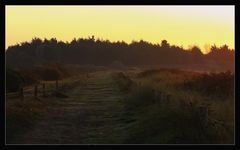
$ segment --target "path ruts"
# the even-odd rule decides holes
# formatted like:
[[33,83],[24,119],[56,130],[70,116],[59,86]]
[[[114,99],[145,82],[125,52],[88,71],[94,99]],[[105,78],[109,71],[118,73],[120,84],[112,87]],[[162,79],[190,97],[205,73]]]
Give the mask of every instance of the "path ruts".
[[49,107],[45,116],[31,128],[23,134],[16,135],[16,141],[13,143],[20,144],[105,144],[112,144],[116,143],[121,144],[124,139],[124,132],[123,127],[121,121],[121,115],[123,112],[123,106],[121,103],[121,95],[115,87],[111,77],[110,73],[104,74],[97,73],[92,76],[88,79],[84,85],[80,85],[66,93],[69,97],[66,99],[59,99],[56,105],[50,106]]

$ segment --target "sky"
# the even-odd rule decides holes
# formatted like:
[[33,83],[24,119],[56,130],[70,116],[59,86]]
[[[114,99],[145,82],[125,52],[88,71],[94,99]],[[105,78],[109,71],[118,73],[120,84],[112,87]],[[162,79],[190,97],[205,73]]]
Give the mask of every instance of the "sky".
[[234,49],[234,30],[235,32],[234,13],[235,9],[233,5],[205,6],[207,5],[193,6],[169,6],[165,5],[161,6],[91,6],[36,6],[32,5],[22,6],[6,5],[6,23],[5,40],[6,38],[5,48],[11,45],[27,41],[31,41],[32,38],[37,37],[44,39],[57,38],[57,39],[65,42],[70,41],[74,38],[86,38],[93,35],[97,38],[103,39],[107,39],[111,41],[123,41],[130,43],[134,40],[136,41],[143,40],[154,43],[160,43],[164,38],[172,45],[176,45],[188,48],[194,45],[199,46],[205,54],[207,53],[211,45],[215,44],[218,46],[225,44]]

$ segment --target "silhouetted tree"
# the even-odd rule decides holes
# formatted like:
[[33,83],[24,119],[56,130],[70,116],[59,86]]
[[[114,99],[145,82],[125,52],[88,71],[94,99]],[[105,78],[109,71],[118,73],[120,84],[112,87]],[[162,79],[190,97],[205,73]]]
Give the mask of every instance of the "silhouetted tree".
[[191,53],[195,56],[202,56],[203,54],[199,47],[195,46],[193,48],[192,46]]
[[158,65],[178,65],[180,64],[184,66],[196,64],[212,63],[228,68],[234,65],[234,51],[229,49],[227,45],[219,47],[215,45],[212,46],[208,54],[203,54],[199,47],[194,47],[189,51],[188,51],[181,47],[174,45],[170,45],[167,40],[163,40],[158,44],[153,44],[143,40],[137,41],[133,41],[129,44],[123,41],[111,42],[108,40],[97,39],[93,36],[88,38],[75,38],[70,42],[59,41],[55,38],[47,39],[42,40],[38,38],[33,38],[31,42],[24,42],[11,46],[9,46],[6,52],[6,60],[8,65],[15,68],[26,68],[50,62],[61,62],[67,64],[91,64],[95,65],[108,66],[117,59],[126,66]]
[[161,47],[165,48],[169,48],[170,44],[166,41],[168,40],[162,40],[161,45]]

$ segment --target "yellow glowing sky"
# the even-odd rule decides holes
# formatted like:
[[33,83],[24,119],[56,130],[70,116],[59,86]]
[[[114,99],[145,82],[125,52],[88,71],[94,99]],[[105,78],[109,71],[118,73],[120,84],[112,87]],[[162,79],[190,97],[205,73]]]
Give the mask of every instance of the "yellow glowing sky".
[[234,48],[234,6],[6,6],[6,47],[18,43],[25,41],[29,41],[34,37],[45,38],[49,39],[50,38],[55,37],[59,40],[66,41],[70,41],[75,37],[86,37],[93,35],[97,38],[109,39],[111,41],[123,40],[129,43],[133,40],[138,40],[142,39],[154,43],[160,43],[161,40],[166,39],[171,44],[173,44],[187,48],[191,45],[199,45],[206,53],[206,48],[215,43],[218,46],[225,44],[229,45],[230,48]]

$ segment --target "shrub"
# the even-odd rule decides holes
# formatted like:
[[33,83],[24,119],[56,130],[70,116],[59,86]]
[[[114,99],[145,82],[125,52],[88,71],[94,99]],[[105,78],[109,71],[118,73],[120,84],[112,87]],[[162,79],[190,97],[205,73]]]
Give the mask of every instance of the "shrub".
[[153,74],[161,72],[159,71],[161,70],[157,70],[151,69],[153,70],[146,70],[141,72],[136,76],[141,77],[146,77]]
[[[135,107],[135,111],[130,115],[136,117],[135,122],[131,123],[128,127],[128,135],[125,142],[127,143],[158,144],[212,144],[233,143],[233,135],[234,133],[230,130],[232,127],[227,128],[217,124],[213,126],[211,120],[205,123],[203,119],[201,119],[199,111],[200,103],[192,103],[192,105],[187,105],[183,108],[178,106],[174,107],[169,106],[159,107],[159,105],[142,105],[142,107]],[[139,110],[141,109],[143,111],[136,111],[136,109]],[[132,109],[131,107],[127,109]]]
[[183,86],[185,89],[189,89],[197,91],[208,96],[213,95],[221,97],[226,97],[233,96],[234,92],[234,76],[231,72],[227,71],[227,72],[216,73],[202,74],[191,79],[185,81],[183,85]]
[[60,72],[55,68],[49,68],[45,67],[44,69],[43,67],[41,71],[40,69],[40,73],[43,80],[56,80],[60,78]]
[[39,81],[41,78],[39,76],[35,74],[31,71],[25,71],[23,70],[19,72],[24,79],[24,86],[35,84],[40,82]]
[[126,98],[125,101],[125,105],[127,108],[131,108],[131,110],[135,110],[135,108],[138,108],[140,106],[146,106],[153,103],[155,97],[153,88],[146,86],[142,86],[144,87],[138,87],[133,90]]
[[125,68],[124,64],[120,61],[113,61],[111,65],[110,63],[110,67],[114,69],[124,69]]
[[121,71],[120,73],[114,74],[113,77],[118,87],[119,87],[120,91],[125,92],[130,92],[135,85],[136,85],[134,81],[133,81],[123,73]]
[[14,92],[18,91],[20,87],[24,84],[24,78],[19,74],[20,73],[16,71],[9,68],[6,68],[6,90],[10,92]]

